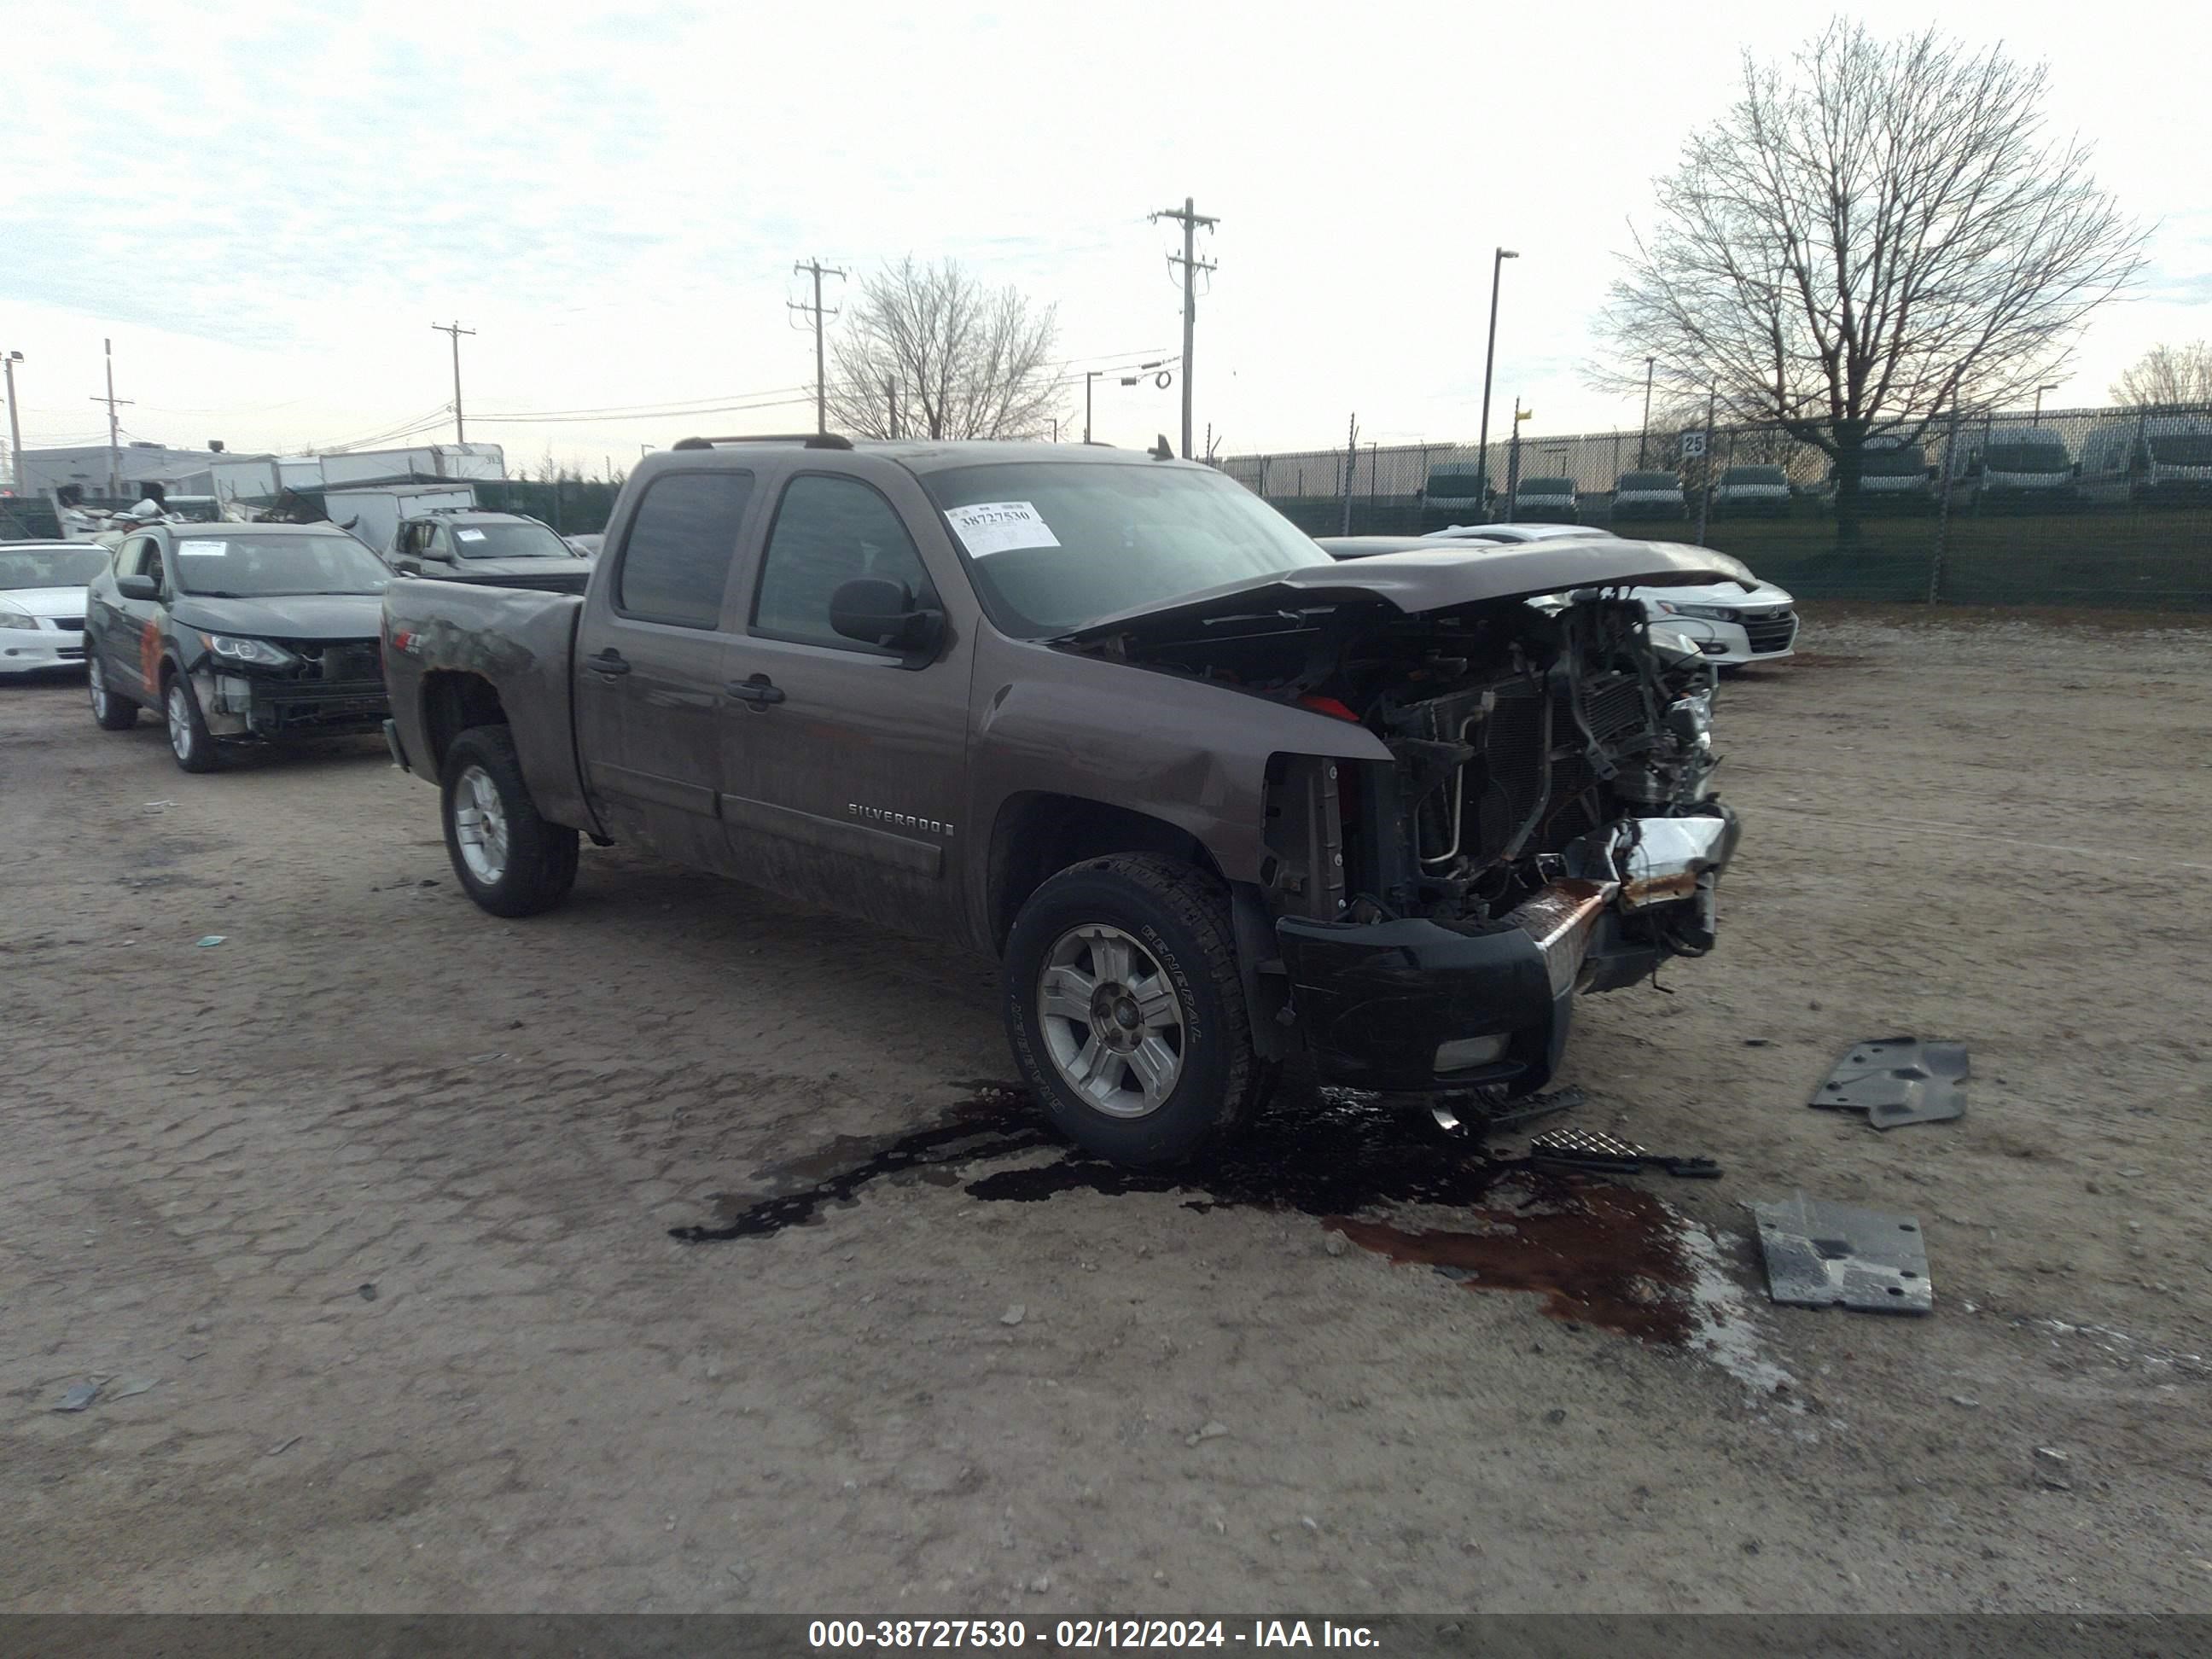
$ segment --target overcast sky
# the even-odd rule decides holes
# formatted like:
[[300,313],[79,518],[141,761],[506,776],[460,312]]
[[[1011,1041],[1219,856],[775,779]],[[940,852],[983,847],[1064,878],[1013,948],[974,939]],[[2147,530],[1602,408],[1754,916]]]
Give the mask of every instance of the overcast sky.
[[[1220,266],[1199,307],[1196,412],[1231,453],[1338,445],[1355,410],[1364,441],[1471,440],[1477,424],[1492,247],[1508,245],[1495,395],[1534,405],[1531,434],[1635,426],[1637,404],[1585,389],[1589,324],[1626,234],[1690,129],[1726,107],[1741,48],[1778,56],[1822,26],[1826,9],[1778,3],[1224,5],[823,6],[249,5],[70,7],[0,0],[9,37],[37,50],[10,73],[9,161],[0,177],[0,350],[17,349],[26,447],[105,441],[100,340],[112,336],[128,436],[288,452],[416,427],[451,436],[449,345],[431,322],[461,320],[469,436],[503,442],[512,467],[553,453],[596,471],[690,432],[806,428],[811,405],[638,419],[522,422],[523,414],[805,398],[812,349],[785,311],[808,255],[860,272],[896,256],[947,257],[1056,305],[1066,358],[1109,362],[1180,344],[1170,228],[1146,217],[1189,196],[1222,222],[1202,247]],[[2204,11],[1945,0],[1948,28],[2051,64],[2053,125],[2094,139],[2099,179],[2156,233],[2141,295],[2100,315],[2051,406],[2102,403],[2110,380],[2150,343],[2212,335],[2212,193],[2204,164]],[[1098,389],[1098,436],[1132,444],[1176,428],[1177,393],[1105,383]],[[1921,26],[1931,9],[1875,4],[1864,15],[1886,31]]]

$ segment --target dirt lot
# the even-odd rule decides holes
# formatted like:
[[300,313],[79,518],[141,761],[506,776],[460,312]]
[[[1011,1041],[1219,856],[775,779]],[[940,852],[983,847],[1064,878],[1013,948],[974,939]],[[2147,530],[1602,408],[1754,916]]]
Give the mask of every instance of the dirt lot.
[[[1724,690],[1725,787],[1747,821],[1719,953],[1584,1008],[1567,1076],[1589,1096],[1573,1121],[1723,1163],[1719,1182],[1641,1177],[1626,1191],[1487,1170],[1429,1127],[1335,1101],[1302,1146],[1288,1100],[1255,1152],[1170,1191],[1072,1164],[986,1085],[1010,1076],[988,965],[615,852],[591,853],[569,907],[524,924],[477,914],[447,872],[428,792],[368,744],[196,779],[173,769],[156,727],[101,734],[75,684],[0,688],[0,1608],[27,1609],[735,1609],[1174,1613],[1202,1609],[2212,1609],[2212,1249],[2204,1224],[2212,994],[2212,634],[1964,621],[1943,629],[1860,612],[1814,622],[1812,654]],[[1797,1191],[1919,1216],[1938,1299],[1923,1319],[1770,1307],[1741,1204]],[[1972,1042],[1970,1115],[1883,1134],[1800,1103],[1845,1041],[1903,1030]],[[106,1375],[106,1393],[79,1413],[51,1409],[72,1384]],[[1614,1239],[1635,1273],[1590,1260]],[[742,1236],[678,1243],[688,1224]]]

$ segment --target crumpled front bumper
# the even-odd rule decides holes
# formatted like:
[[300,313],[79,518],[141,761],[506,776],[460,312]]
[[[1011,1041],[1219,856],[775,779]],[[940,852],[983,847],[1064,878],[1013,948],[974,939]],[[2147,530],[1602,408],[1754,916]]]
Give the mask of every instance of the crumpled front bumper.
[[1275,925],[1297,1017],[1318,1074],[1325,1081],[1395,1093],[1504,1085],[1517,1091],[1540,1088],[1556,1069],[1565,1044],[1577,992],[1613,989],[1644,977],[1679,948],[1659,942],[1662,919],[1674,938],[1702,946],[1712,939],[1714,887],[1739,838],[1735,816],[1717,805],[1694,817],[1626,818],[1578,844],[1568,874],[1548,884],[1501,921],[1455,923],[1422,918],[1346,925],[1283,917]]

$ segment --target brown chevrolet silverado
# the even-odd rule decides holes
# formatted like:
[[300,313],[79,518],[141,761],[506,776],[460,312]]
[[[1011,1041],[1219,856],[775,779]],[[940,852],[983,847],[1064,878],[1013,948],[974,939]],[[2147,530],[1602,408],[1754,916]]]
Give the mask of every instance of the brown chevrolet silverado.
[[396,762],[437,784],[454,872],[479,906],[513,917],[554,905],[575,879],[580,839],[635,842],[672,860],[999,957],[1014,1055],[1057,1122],[1085,1147],[1128,1164],[1173,1163],[1237,1125],[1298,1050],[1322,1081],[1392,1092],[1537,1089],[1559,1062],[1575,995],[1626,985],[1714,944],[1715,885],[1737,839],[1734,817],[1711,793],[1710,675],[1692,646],[1650,631],[1626,588],[1752,580],[1735,561],[1704,549],[1613,539],[1394,552],[1343,564],[1215,470],[1139,451],[1008,443],[853,443],[836,438],[687,441],[645,459],[623,490],[583,596],[399,580],[386,592],[382,639]]

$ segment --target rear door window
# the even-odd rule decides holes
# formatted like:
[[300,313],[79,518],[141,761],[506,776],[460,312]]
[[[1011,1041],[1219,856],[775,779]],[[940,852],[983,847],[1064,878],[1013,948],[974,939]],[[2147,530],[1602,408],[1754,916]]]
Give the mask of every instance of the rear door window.
[[830,620],[831,598],[843,583],[865,577],[902,582],[922,605],[934,605],[933,592],[915,545],[895,507],[872,487],[853,478],[808,474],[793,479],[784,494],[764,556],[751,621],[757,634],[860,652],[872,648],[835,633]]
[[626,533],[616,574],[615,610],[624,617],[708,629],[720,627],[723,599],[755,477],[750,471],[719,471],[671,473],[650,483]]

